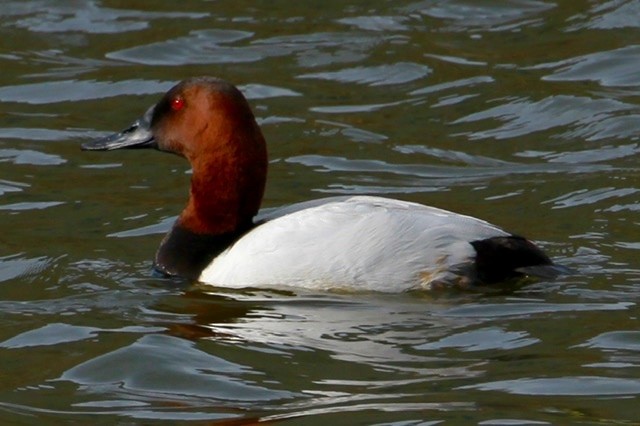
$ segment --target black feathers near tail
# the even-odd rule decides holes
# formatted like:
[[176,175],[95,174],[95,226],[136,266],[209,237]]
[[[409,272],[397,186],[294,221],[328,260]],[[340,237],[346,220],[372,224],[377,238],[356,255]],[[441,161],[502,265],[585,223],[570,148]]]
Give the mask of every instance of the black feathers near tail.
[[480,284],[491,284],[526,275],[532,275],[544,278],[554,278],[561,274],[567,273],[568,269],[554,264],[551,260],[543,251],[530,241],[520,236],[511,235],[506,237],[496,237],[470,242],[477,252],[476,259],[476,271],[477,279]]

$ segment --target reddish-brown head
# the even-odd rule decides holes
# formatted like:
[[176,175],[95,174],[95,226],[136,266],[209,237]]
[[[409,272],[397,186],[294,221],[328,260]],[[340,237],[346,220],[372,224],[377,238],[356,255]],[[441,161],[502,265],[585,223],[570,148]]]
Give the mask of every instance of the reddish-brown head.
[[156,105],[149,109],[145,115],[124,132],[83,145],[83,149],[98,150],[138,147],[153,147],[163,151],[175,153],[188,159],[193,167],[190,196],[187,206],[180,216],[178,224],[197,234],[216,235],[238,231],[249,226],[253,217],[258,211],[263,196],[267,170],[267,154],[265,141],[247,101],[236,87],[222,80],[208,77],[186,79],[168,91]]
[[155,107],[151,122],[151,128],[159,149],[185,156],[193,166],[193,172],[189,202],[179,219],[181,225],[199,234],[215,234],[232,232],[250,224],[260,206],[266,181],[267,163],[266,145],[261,131],[245,98],[237,88],[222,80],[210,78],[194,78],[182,82],[170,90]]

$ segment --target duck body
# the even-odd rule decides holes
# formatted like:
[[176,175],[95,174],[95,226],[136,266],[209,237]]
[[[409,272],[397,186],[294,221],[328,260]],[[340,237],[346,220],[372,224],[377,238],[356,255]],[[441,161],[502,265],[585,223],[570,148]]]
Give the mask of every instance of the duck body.
[[395,292],[431,287],[447,283],[459,285],[470,284],[476,280],[475,258],[476,252],[470,242],[509,234],[481,220],[414,203],[379,197],[354,196],[350,197],[333,197],[294,205],[283,209],[279,209],[264,217],[266,221],[249,231],[213,260],[202,272],[199,278],[201,282],[232,287],[264,287],[281,285],[308,288],[354,288],[364,290]]
[[300,203],[258,214],[266,180],[267,157],[264,139],[246,100],[234,86],[219,79],[202,77],[186,80],[175,86],[139,120],[124,131],[83,145],[84,150],[104,150],[147,147],[174,153],[187,158],[193,167],[190,192],[187,206],[161,244],[155,259],[156,269],[168,275],[182,276],[221,287],[294,287],[312,289],[343,289],[394,292],[437,287],[489,284],[528,274],[550,277],[562,271],[533,243],[479,219],[415,203],[373,196],[332,197]]

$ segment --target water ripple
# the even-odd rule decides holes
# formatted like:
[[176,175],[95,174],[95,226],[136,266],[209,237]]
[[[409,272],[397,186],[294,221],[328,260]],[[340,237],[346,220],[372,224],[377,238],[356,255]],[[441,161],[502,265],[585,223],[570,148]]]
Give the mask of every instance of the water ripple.
[[198,30],[192,31],[186,36],[149,44],[112,52],[107,54],[107,58],[148,65],[173,65],[252,62],[271,56],[282,54],[281,52],[268,52],[263,49],[257,49],[250,47],[230,47],[226,45],[250,38],[254,35],[250,32],[233,30],[211,29],[213,30]]
[[370,67],[360,67],[344,69],[339,71],[302,74],[297,78],[306,79],[318,79],[334,81],[345,83],[351,83],[366,84],[372,86],[380,86],[406,83],[423,78],[431,73],[431,69],[427,66],[414,63],[403,62],[393,64]]
[[216,30],[198,30],[190,32],[189,36],[182,37],[117,51],[107,54],[107,58],[149,65],[175,65],[255,62],[270,57],[282,56],[294,54],[298,56],[300,64],[307,67],[312,67],[334,63],[354,62],[363,58],[369,49],[380,42],[377,38],[364,35],[355,35],[351,33],[317,33],[300,35],[280,36],[271,38],[254,40],[249,44],[241,46],[227,46],[251,38],[254,34],[244,31],[214,29]]
[[160,93],[169,89],[174,83],[168,82],[141,80],[134,79],[115,82],[103,82],[92,80],[75,80],[53,81],[20,85],[0,87],[0,100],[6,102],[20,102],[30,104],[44,104],[95,99],[101,99],[125,95],[140,95]]
[[466,31],[483,29],[490,31],[504,31],[511,30],[534,23],[540,23],[536,17],[555,6],[549,3],[532,0],[512,0],[503,2],[499,4],[489,3],[471,3],[458,1],[438,1],[434,2],[426,1],[417,2],[405,8],[413,12],[418,12],[435,19],[452,22],[447,30],[456,31]]
[[122,9],[113,9],[98,6],[99,2],[94,1],[80,2],[74,2],[68,6],[56,5],[52,6],[51,2],[41,0],[28,3],[13,1],[3,3],[3,12],[14,16],[25,15],[29,16],[15,21],[14,26],[37,32],[55,33],[60,32],[81,32],[97,34],[104,33],[119,33],[142,30],[149,27],[149,21],[157,19],[196,19],[209,16],[205,13],[163,12],[150,12]]
[[24,164],[45,166],[65,164],[67,160],[57,155],[44,153],[32,150],[8,149],[0,149],[0,162],[10,162],[14,164],[22,165]]
[[455,334],[451,334],[437,341],[416,346],[417,350],[437,350],[447,348],[456,348],[465,352],[469,352],[491,350],[508,350],[532,345],[539,342],[539,339],[528,337],[528,333],[524,331],[506,331],[500,328],[494,327],[488,327]]
[[[40,141],[62,141],[77,137],[90,138],[93,132],[82,130],[58,130],[42,128],[31,128],[0,128],[0,138],[11,139],[33,140]],[[10,153],[17,150],[5,150],[5,158],[13,156],[17,162],[19,157],[24,155],[20,161],[24,160],[26,156],[33,158],[32,153],[36,151],[29,153],[25,153],[23,149],[22,153]],[[44,159],[48,154],[39,153],[40,161],[46,161]],[[51,154],[50,162],[61,161],[62,159],[55,160]],[[0,152],[0,157],[4,156]],[[57,164],[65,163],[63,161]]]
[[603,86],[612,87],[632,87],[640,85],[640,77],[637,71],[640,66],[640,46],[635,45],[608,51],[599,52],[567,59],[557,63],[542,65],[538,68],[553,67],[559,68],[552,74],[542,78],[547,81],[596,81]]
[[490,318],[516,316],[525,316],[544,313],[555,312],[606,311],[627,310],[636,305],[630,302],[606,303],[572,303],[562,304],[527,302],[521,303],[487,304],[476,305],[470,304],[464,306],[451,308],[446,313],[445,315],[484,318]]
[[0,210],[16,211],[33,210],[38,210],[61,205],[66,203],[57,201],[42,201],[40,202],[22,202],[10,204],[0,205]]
[[27,275],[37,274],[41,272],[51,264],[52,260],[48,258],[44,257],[28,258],[18,254],[0,257],[0,282],[8,281],[15,278]]
[[458,124],[489,120],[497,120],[505,123],[493,129],[461,133],[472,139],[510,139],[558,127],[571,125],[576,127],[593,126],[594,122],[600,121],[612,114],[627,111],[635,108],[634,106],[618,101],[610,99],[595,99],[587,97],[582,97],[562,95],[553,95],[537,101],[522,98],[508,101],[500,105],[456,119],[451,124]]
[[603,333],[591,339],[580,346],[609,350],[620,350],[640,352],[640,331],[613,331]]
[[567,31],[577,31],[583,29],[610,29],[634,27],[640,26],[640,23],[637,18],[640,13],[640,4],[636,1],[630,1],[626,2],[617,0],[611,0],[594,4],[588,12],[575,15],[569,18],[569,22],[579,21],[569,27]]
[[11,181],[0,179],[0,195],[3,195],[7,193],[16,192],[20,192],[24,190],[24,188],[29,188],[27,187],[31,186],[25,183]]
[[284,54],[296,54],[299,66],[311,68],[335,64],[359,62],[368,57],[372,49],[384,42],[407,42],[407,37],[394,35],[381,37],[363,33],[351,32],[328,32],[324,33],[317,33],[280,36],[253,41],[253,44],[269,51],[280,51]]
[[402,16],[373,16],[363,16],[344,18],[339,19],[337,22],[363,30],[386,32],[389,31],[404,31],[409,28],[404,24],[408,19]]
[[593,204],[612,198],[625,197],[640,192],[640,189],[634,188],[624,188],[604,187],[606,188],[589,189],[591,190],[582,189],[568,193],[556,198],[544,201],[543,204],[550,203],[554,204],[553,209],[569,208],[589,204]]
[[[611,168],[605,165],[592,165],[588,164],[578,166],[571,164],[522,164],[507,162],[499,162],[488,167],[464,167],[417,164],[394,164],[382,160],[350,159],[342,157],[314,155],[301,155],[287,158],[285,162],[304,165],[317,171],[328,172],[370,172],[378,174],[387,173],[395,175],[404,175],[423,178],[439,179],[450,179],[452,182],[485,178],[493,176],[503,176],[515,174],[550,173],[568,172],[575,173],[588,173],[596,171],[610,170]],[[433,180],[433,184],[437,184],[438,180]]]
[[28,331],[15,336],[0,343],[0,347],[12,349],[42,346],[49,346],[89,339],[94,338],[101,332],[123,333],[149,333],[161,331],[163,329],[156,327],[132,326],[115,329],[101,329],[93,327],[79,326],[62,323],[52,323],[37,329]]
[[64,372],[59,379],[85,386],[90,393],[91,388],[110,386],[115,393],[120,389],[136,392],[165,393],[238,401],[266,401],[291,398],[294,394],[290,392],[267,388],[250,382],[264,380],[259,374],[244,366],[205,352],[197,348],[193,343],[167,335],[149,334],[141,337],[134,343],[84,362]]
[[468,386],[463,386],[457,389],[476,389],[486,391],[502,391],[519,395],[576,396],[634,395],[640,394],[640,380],[611,377],[578,376],[576,377],[542,378],[538,379],[520,379],[491,382]]

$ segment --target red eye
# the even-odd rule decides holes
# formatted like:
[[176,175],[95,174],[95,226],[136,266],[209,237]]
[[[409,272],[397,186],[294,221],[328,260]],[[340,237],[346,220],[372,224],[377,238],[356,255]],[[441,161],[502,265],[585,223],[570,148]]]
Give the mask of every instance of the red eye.
[[171,109],[175,111],[181,110],[184,107],[185,103],[184,99],[181,97],[177,97],[171,100]]

